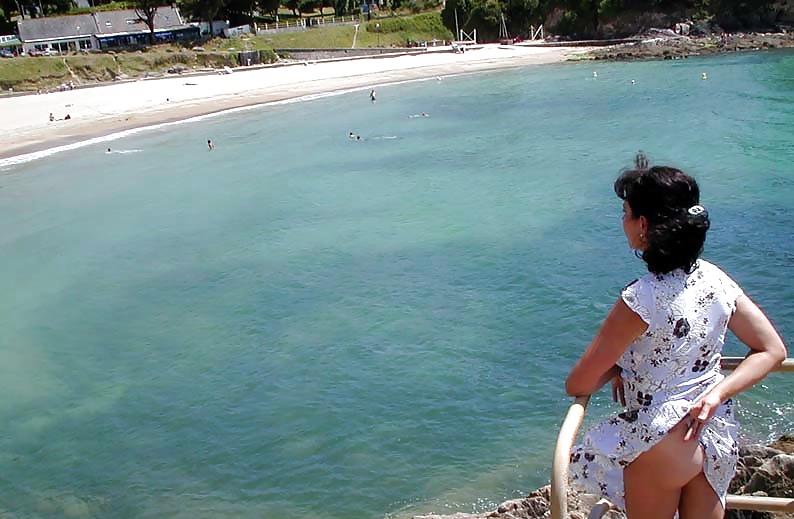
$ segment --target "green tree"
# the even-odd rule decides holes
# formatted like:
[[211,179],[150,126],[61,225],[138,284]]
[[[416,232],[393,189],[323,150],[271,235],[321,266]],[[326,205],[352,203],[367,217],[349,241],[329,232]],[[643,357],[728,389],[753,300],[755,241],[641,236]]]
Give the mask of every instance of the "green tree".
[[149,29],[149,44],[154,46],[155,42],[154,30],[155,32],[155,19],[158,8],[160,4],[160,0],[134,0],[134,8],[139,20],[146,24]]
[[282,0],[282,5],[286,8],[291,10],[293,14],[293,16],[299,16],[298,8],[299,6],[299,1],[301,0],[284,0],[283,2]]
[[224,0],[198,0],[199,7],[200,19],[208,22],[209,25],[210,39],[213,35],[213,22],[217,15],[224,5]]
[[471,4],[471,0],[447,0],[445,6],[441,12],[442,24],[455,35],[455,39],[459,37],[458,30],[464,27],[464,23],[468,18],[472,8]]
[[0,8],[3,12],[3,16],[0,19],[0,24],[4,21],[10,24],[12,17],[13,13],[18,10],[18,7],[14,0],[0,0]]
[[730,30],[745,29],[758,29],[767,27],[776,21],[779,4],[787,2],[779,2],[772,0],[712,0],[708,2],[701,0],[714,17],[716,22]]
[[0,32],[5,33],[13,32],[13,25],[10,19],[10,15],[7,15],[3,7],[0,5]]
[[224,0],[182,0],[179,7],[192,18],[207,22],[209,27],[209,38],[213,37],[213,22],[219,11],[224,7]]
[[254,13],[256,6],[256,0],[225,0],[223,8],[231,26],[237,26],[247,24],[253,25],[254,21]]
[[351,12],[355,12],[359,5],[356,0],[333,0],[333,5],[336,15],[340,15],[350,14]]
[[319,4],[319,0],[299,0],[298,7],[298,11],[301,16],[304,14],[310,14],[314,12],[317,8]]
[[466,20],[460,28],[468,32],[477,29],[477,38],[481,41],[494,41],[498,39],[502,12],[502,8],[501,3],[497,0],[473,0],[470,11]]
[[280,0],[258,0],[257,4],[258,8],[261,12],[268,13],[273,15],[277,15],[278,9],[280,6]]
[[76,3],[72,0],[48,0],[47,4],[47,10],[48,14],[64,14],[76,7]]
[[507,28],[511,36],[518,36],[527,37],[530,25],[535,24],[540,24],[544,21],[546,13],[542,8],[541,0],[503,0],[503,11],[505,16]]

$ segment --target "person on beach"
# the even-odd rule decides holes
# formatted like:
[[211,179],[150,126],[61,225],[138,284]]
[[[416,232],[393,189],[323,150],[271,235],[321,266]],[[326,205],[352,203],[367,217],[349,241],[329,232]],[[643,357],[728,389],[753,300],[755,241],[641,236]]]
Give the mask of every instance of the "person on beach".
[[207,142],[208,149],[211,151],[214,150],[215,147],[213,142],[211,141],[213,140],[208,139]]
[[[566,392],[573,397],[593,394],[611,380],[613,399],[626,407],[624,411],[593,426],[571,453],[570,477],[573,485],[584,491],[604,495],[632,519],[670,519],[678,512],[680,519],[723,519],[727,491],[737,463],[737,426],[731,398],[760,381],[787,357],[784,343],[766,316],[730,277],[714,264],[700,258],[710,221],[708,211],[700,204],[698,184],[692,177],[673,167],[649,166],[646,157],[638,155],[635,168],[623,172],[614,183],[615,194],[623,200],[623,229],[630,246],[646,264],[649,273],[625,286],[601,328],[566,379]],[[721,353],[728,328],[751,350],[738,367],[727,377],[720,373]]]
[[53,114],[54,113],[50,113],[49,116],[49,120],[50,122],[54,122],[55,120],[55,118]]

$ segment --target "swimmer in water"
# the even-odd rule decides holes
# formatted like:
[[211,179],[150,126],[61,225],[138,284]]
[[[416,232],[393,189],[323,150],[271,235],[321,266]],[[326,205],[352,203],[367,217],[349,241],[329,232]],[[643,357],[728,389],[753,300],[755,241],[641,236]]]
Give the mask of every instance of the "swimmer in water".
[[210,141],[208,138],[207,143],[208,148],[210,151],[214,150],[214,144],[211,139]]

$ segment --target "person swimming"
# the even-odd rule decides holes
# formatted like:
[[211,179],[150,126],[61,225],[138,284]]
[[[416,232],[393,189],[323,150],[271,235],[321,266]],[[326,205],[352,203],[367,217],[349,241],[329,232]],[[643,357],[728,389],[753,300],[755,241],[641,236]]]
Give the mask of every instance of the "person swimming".
[[208,149],[211,151],[214,150],[214,142],[213,144],[212,140],[208,139],[207,142]]

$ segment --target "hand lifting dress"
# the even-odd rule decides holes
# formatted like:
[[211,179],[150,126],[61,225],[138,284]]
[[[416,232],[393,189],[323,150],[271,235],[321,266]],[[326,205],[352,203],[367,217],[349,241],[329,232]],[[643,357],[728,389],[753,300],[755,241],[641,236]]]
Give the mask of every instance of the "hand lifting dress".
[[[572,485],[585,492],[604,496],[621,509],[625,509],[623,469],[664,437],[688,412],[697,399],[725,377],[720,373],[720,360],[728,323],[743,292],[733,280],[715,265],[700,259],[690,274],[680,269],[661,275],[650,273],[628,285],[621,293],[621,299],[648,324],[647,331],[633,341],[617,363],[623,371],[626,410],[597,424],[584,435],[583,442],[572,450],[570,472]],[[733,476],[738,455],[736,439],[738,425],[734,417],[732,401],[728,400],[717,411],[713,419],[705,425],[698,439],[705,452],[704,472],[708,481],[724,505],[729,484]]]

